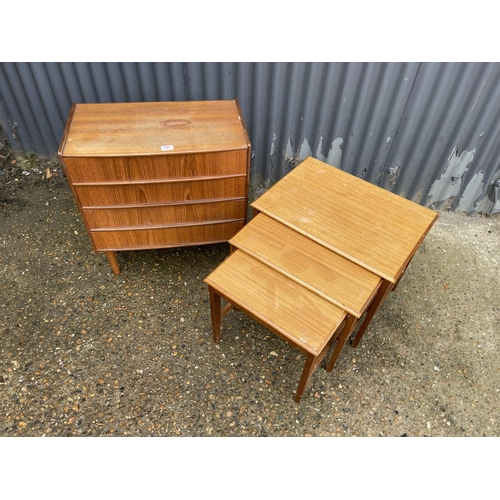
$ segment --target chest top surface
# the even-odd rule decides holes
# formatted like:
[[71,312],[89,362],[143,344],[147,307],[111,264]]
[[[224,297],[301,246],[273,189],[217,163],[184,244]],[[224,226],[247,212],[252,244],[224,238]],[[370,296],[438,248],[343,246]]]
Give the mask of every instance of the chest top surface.
[[148,155],[191,153],[245,149],[249,147],[248,135],[236,100],[214,101],[158,102],[74,104],[66,128],[65,134],[61,143],[60,152],[64,157]]

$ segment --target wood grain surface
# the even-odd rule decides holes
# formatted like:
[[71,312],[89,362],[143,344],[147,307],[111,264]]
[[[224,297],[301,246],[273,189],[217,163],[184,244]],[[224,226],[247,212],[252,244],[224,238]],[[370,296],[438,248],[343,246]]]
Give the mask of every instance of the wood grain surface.
[[242,251],[237,249],[230,256],[205,278],[205,282],[233,302],[239,305],[252,316],[260,319],[262,323],[270,326],[293,344],[316,356],[320,353],[346,316],[346,312],[341,309]]
[[381,278],[283,224],[261,213],[255,217],[228,242],[278,271],[327,300],[359,318],[375,294],[381,282]]
[[327,247],[389,281],[395,282],[438,217],[437,213],[431,210],[315,159],[310,156],[296,167],[254,202],[251,206]]
[[239,114],[237,103],[233,100],[223,101],[213,101],[163,102],[152,102],[81,104],[75,106],[70,128],[66,138],[63,155],[67,157],[76,156],[143,155],[189,153],[248,148],[247,136]]

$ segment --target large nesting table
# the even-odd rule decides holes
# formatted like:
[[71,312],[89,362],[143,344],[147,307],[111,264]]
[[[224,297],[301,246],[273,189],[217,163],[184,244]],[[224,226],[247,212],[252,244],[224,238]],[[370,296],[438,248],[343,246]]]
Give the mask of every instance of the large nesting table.
[[[220,340],[221,319],[233,304],[307,355],[295,400],[300,401],[308,380],[335,341],[335,348],[326,369],[331,372],[342,349],[361,317],[365,315],[352,344],[356,347],[374,315],[390,291],[394,289],[422,241],[438,217],[437,213],[315,159],[310,156],[250,205],[254,208],[254,218],[230,240],[231,254],[205,280],[209,289],[214,342]],[[221,297],[229,303],[221,309]]]
[[309,157],[278,182],[251,205],[255,212],[261,212],[302,234],[323,246],[381,277],[383,282],[377,295],[370,306],[353,342],[354,348],[358,345],[369,323],[389,292],[396,286],[421,243],[439,216],[436,212],[390,192],[313,158]]

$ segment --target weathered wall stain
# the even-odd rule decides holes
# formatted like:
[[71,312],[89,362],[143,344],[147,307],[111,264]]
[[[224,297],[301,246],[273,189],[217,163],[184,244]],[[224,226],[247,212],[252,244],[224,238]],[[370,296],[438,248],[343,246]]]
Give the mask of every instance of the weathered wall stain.
[[299,161],[304,161],[307,157],[312,156],[312,151],[306,138],[304,138],[304,140],[299,149]]
[[321,135],[316,154],[316,158],[328,164],[337,168],[341,168],[342,160],[342,151],[341,146],[344,142],[343,138],[339,137],[335,139],[332,143],[327,157],[325,157],[322,151],[323,149],[323,138]]
[[499,167],[493,176],[492,181],[490,185],[486,195],[478,203],[474,210],[480,213],[486,213],[491,214],[500,213],[500,169]]
[[458,149],[454,149],[449,157],[448,162],[440,178],[435,180],[430,189],[428,195],[431,204],[442,202],[457,197],[461,189],[463,175],[472,161],[476,150],[475,148],[471,151],[465,150],[458,156]]
[[341,169],[342,159],[342,151],[341,146],[344,142],[343,138],[339,137],[333,141],[329,152],[326,161],[328,164]]
[[484,171],[479,171],[481,172],[476,172],[472,178],[469,182],[464,190],[458,206],[458,211],[463,212],[472,212],[471,207],[474,207],[474,202],[478,199],[482,192],[484,184]]
[[[315,155],[314,155],[307,138],[305,138],[296,152],[294,150],[292,138],[288,137],[287,143],[284,156],[287,164],[292,168],[305,159],[310,156],[312,156],[337,168],[341,168],[342,158],[342,151],[341,146],[344,141],[341,137],[336,138],[332,143],[327,158],[322,153],[323,136],[321,137]],[[275,145],[276,135],[274,135],[270,154],[271,156],[276,153],[276,149]]]

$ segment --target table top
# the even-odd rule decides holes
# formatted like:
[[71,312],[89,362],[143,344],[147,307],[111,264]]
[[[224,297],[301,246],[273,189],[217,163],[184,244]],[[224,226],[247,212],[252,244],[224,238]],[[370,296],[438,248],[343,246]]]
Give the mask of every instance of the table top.
[[358,318],[361,316],[377,291],[382,281],[380,277],[359,266],[347,259],[260,212],[228,242],[240,249],[332,303]]
[[243,308],[247,313],[303,350],[316,355],[320,353],[346,317],[346,312],[309,290],[241,250],[236,250],[207,276],[204,281],[224,297]]
[[161,155],[248,149],[249,141],[237,100],[214,100],[212,101],[138,102],[130,103],[83,103],[73,104],[59,152],[66,157],[95,156]]
[[309,157],[300,164],[251,204],[252,207],[390,282],[396,282],[420,244],[438,217],[436,212],[340,170],[316,159]]

